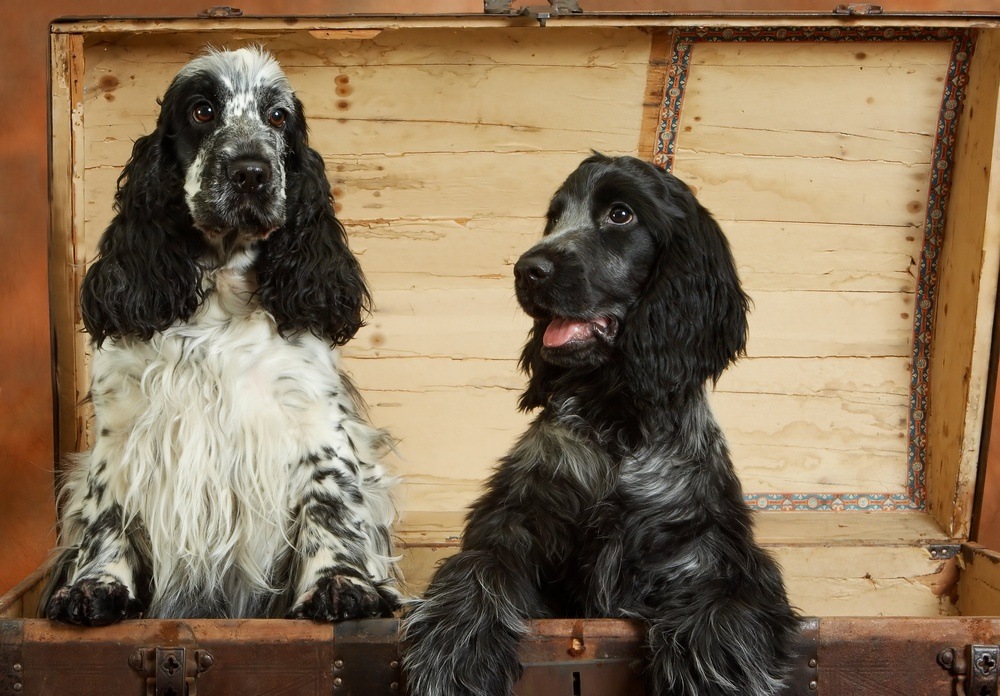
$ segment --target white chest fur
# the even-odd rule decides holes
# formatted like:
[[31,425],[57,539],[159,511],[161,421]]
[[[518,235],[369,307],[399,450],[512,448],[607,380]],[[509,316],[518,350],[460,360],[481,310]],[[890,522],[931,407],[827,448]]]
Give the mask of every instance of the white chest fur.
[[92,394],[98,437],[87,468],[101,470],[112,498],[120,503],[127,518],[138,520],[147,531],[155,588],[150,614],[167,613],[175,598],[222,590],[240,615],[239,604],[275,590],[275,582],[294,545],[296,533],[293,514],[311,475],[307,460],[321,450],[358,463],[363,473],[378,463],[373,447],[379,433],[356,418],[354,400],[340,373],[338,352],[313,335],[280,338],[269,315],[257,306],[250,285],[240,272],[218,271],[197,314],[144,342],[130,339],[108,342],[94,354]]

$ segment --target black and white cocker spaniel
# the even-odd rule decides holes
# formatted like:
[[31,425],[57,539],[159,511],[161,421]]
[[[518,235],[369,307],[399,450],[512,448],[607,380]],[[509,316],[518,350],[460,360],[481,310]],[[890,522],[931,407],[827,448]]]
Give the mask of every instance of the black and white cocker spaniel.
[[322,159],[308,144],[303,108],[275,59],[256,47],[210,52],[184,66],[164,94],[155,132],[138,139],[119,179],[114,215],[82,284],[82,315],[93,344],[91,399],[94,409],[94,446],[77,460],[63,481],[60,544],[70,547],[45,615],[68,623],[99,625],[130,617],[239,617],[284,616],[325,620],[388,615],[397,607],[396,571],[390,540],[392,482],[381,462],[388,436],[368,424],[360,396],[342,370],[338,350],[359,328],[371,300],[363,276],[335,214]]
[[422,602],[405,617],[405,666],[411,696],[508,696],[521,672],[516,650],[527,619],[551,617],[619,617],[641,619],[648,627],[645,674],[649,693],[659,696],[764,696],[779,692],[793,655],[798,626],[777,565],[753,540],[751,512],[744,501],[723,434],[710,409],[705,387],[745,350],[748,306],[727,241],[715,221],[679,179],[635,158],[594,155],[582,163],[552,198],[543,239],[519,258],[514,270],[518,302],[535,321],[520,361],[530,380],[520,408],[542,410],[489,480],[484,495],[471,506],[460,552],[439,567]]

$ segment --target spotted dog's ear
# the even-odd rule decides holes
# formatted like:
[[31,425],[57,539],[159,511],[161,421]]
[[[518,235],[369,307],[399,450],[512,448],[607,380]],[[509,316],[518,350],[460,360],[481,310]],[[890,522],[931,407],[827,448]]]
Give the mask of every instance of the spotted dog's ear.
[[201,271],[194,259],[203,251],[203,240],[193,227],[184,201],[182,175],[179,164],[163,147],[163,135],[168,119],[161,117],[157,130],[135,141],[131,157],[119,178],[114,207],[116,214],[99,242],[97,257],[89,267],[81,287],[81,309],[85,327],[98,347],[106,338],[137,337],[146,341],[155,333],[191,316],[201,301]]
[[305,118],[300,101],[296,98],[294,112],[289,118],[287,130],[290,150],[287,162],[287,194],[289,218],[285,226],[272,234],[262,246],[258,265],[259,295],[261,303],[274,316],[280,333],[310,332],[337,345],[343,345],[355,335],[371,308],[371,297],[358,261],[349,248],[346,232],[335,216],[330,186],[321,156],[308,145]]

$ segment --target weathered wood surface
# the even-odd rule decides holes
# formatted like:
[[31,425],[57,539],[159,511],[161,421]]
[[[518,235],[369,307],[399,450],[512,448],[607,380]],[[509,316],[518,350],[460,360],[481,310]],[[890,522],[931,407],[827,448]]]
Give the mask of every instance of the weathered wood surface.
[[[400,437],[405,509],[443,511],[463,507],[527,420],[512,408],[523,383],[514,366],[528,324],[513,302],[510,267],[537,236],[548,196],[591,146],[612,154],[636,151],[645,95],[651,37],[642,31],[476,29],[476,42],[458,41],[450,30],[388,30],[363,38],[322,39],[304,32],[262,37],[281,59],[309,112],[314,144],[326,156],[340,211],[375,291],[378,312],[347,350],[349,365],[373,407],[373,418]],[[907,398],[914,284],[913,259],[919,256],[929,158],[949,46],[932,44],[699,44],[694,53],[678,142],[677,173],[692,183],[726,228],[754,306],[749,359],[724,377],[713,397],[748,490],[755,492],[901,492],[905,491]],[[84,247],[91,251],[110,216],[109,195],[134,138],[153,127],[156,97],[181,65],[216,35],[106,37],[87,50],[85,91]]]
[[969,75],[968,99],[959,132],[950,208],[941,252],[939,298],[930,373],[930,418],[928,422],[928,509],[945,529],[957,536],[968,536],[986,397],[995,302],[997,298],[997,269],[1000,264],[1000,177],[993,176],[1000,165],[998,127],[1000,80],[1000,37],[992,31],[980,34]]
[[[60,342],[60,404],[63,431],[84,444],[83,412],[70,400],[87,390],[85,338],[80,334],[72,283],[79,280],[78,260],[90,257],[109,218],[114,183],[135,139],[154,127],[159,97],[178,68],[207,43],[232,46],[260,40],[276,52],[306,105],[314,144],[325,156],[339,211],[374,290],[378,311],[344,352],[376,421],[401,440],[394,466],[406,480],[399,493],[405,569],[415,592],[425,584],[436,562],[455,549],[462,511],[478,492],[483,479],[528,421],[514,406],[524,382],[515,365],[528,323],[513,301],[511,265],[539,234],[548,196],[591,147],[612,154],[635,153],[652,125],[650,74],[665,75],[663,34],[575,25],[571,28],[392,28],[363,31],[254,31],[87,35],[77,106],[63,114],[58,136],[78,153],[57,175],[57,219],[72,227],[71,240],[54,254],[54,298]],[[930,157],[949,45],[934,42],[871,44],[699,44],[694,51],[680,127],[675,171],[693,185],[729,235],[744,283],[754,300],[749,357],[723,377],[712,397],[748,492],[906,492],[906,437],[916,263],[921,251]],[[784,564],[795,603],[811,614],[932,614],[953,612],[954,564],[930,559],[925,545],[957,536],[921,514],[762,515],[758,535]],[[981,311],[988,286],[955,292],[969,322]],[[971,361],[970,338],[955,337],[953,351]],[[970,473],[964,464],[953,473],[967,485]],[[997,99],[987,81],[979,99]],[[970,256],[985,242],[973,239]]]

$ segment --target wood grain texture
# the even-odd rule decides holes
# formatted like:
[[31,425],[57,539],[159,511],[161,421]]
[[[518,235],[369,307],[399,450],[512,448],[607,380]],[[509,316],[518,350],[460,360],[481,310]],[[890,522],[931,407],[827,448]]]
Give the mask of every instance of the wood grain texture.
[[930,366],[927,481],[929,512],[955,536],[968,536],[988,375],[998,268],[1000,261],[1000,177],[993,176],[998,163],[998,96],[1000,92],[1000,35],[987,31],[980,36],[970,69],[965,114],[960,122],[951,196],[943,245],[940,251],[938,301]]
[[[385,29],[375,34],[330,40],[295,31],[267,37],[306,104],[314,143],[325,155],[340,213],[375,291],[377,313],[345,352],[379,423],[401,438],[404,510],[445,511],[466,506],[480,482],[527,421],[512,409],[522,381],[514,366],[528,323],[513,301],[510,272],[517,255],[537,237],[547,197],[591,146],[613,153],[633,151],[641,124],[650,127],[650,80],[663,78],[664,35],[579,28],[539,33],[530,29],[477,29],[475,44],[458,46],[448,29]],[[914,283],[913,260],[918,255],[929,154],[947,46],[933,43],[855,47],[772,44],[698,47],[686,101],[677,167],[719,217],[730,236],[746,286],[754,299],[749,360],[724,377],[713,397],[748,489],[757,492],[905,491],[907,394]],[[132,141],[155,120],[155,98],[182,63],[198,51],[211,35],[182,34],[158,37],[127,35],[104,38],[87,56],[84,245],[89,254],[111,214],[107,202]],[[913,103],[899,124],[891,121],[894,98]],[[843,101],[844,121],[832,132],[827,113]]]
[[[50,87],[48,70],[51,63],[49,24],[62,16],[194,16],[206,6],[202,0],[166,0],[148,6],[125,0],[52,0],[41,3],[0,3],[0,19],[6,34],[0,46],[0,94],[6,104],[17,104],[18,118],[8,119],[0,147],[0,226],[0,336],[0,405],[4,417],[0,419],[0,592],[12,586],[41,562],[54,540],[53,472],[56,458],[55,449],[53,354],[50,336],[48,253],[50,209],[48,192],[50,143],[48,125]],[[396,0],[288,0],[281,9],[290,14],[316,14],[322,12],[414,12],[412,3]],[[482,5],[474,0],[429,0],[421,3],[421,12],[479,12]],[[240,5],[247,14],[273,12],[273,4],[265,0],[247,0]]]
[[958,601],[957,605],[961,614],[972,616],[1000,616],[1000,553],[980,544],[970,543],[963,546],[960,558],[961,572],[957,590]]
[[674,172],[689,182],[729,235],[741,275],[753,302],[748,358],[724,376],[714,398],[747,490],[765,492],[906,492],[908,459],[906,434],[917,260],[921,254],[931,154],[951,43],[801,43],[693,43],[676,143]]
[[[600,29],[539,31],[529,28],[477,30],[471,43],[446,30],[389,29],[370,35],[332,40],[310,33],[292,32],[268,37],[267,46],[281,60],[309,115],[311,142],[324,154],[340,215],[372,286],[378,310],[346,350],[347,365],[361,387],[377,425],[388,428],[400,441],[397,468],[407,481],[398,498],[402,510],[459,510],[474,498],[484,477],[527,421],[515,408],[522,382],[515,365],[529,322],[513,300],[512,267],[519,254],[538,238],[549,196],[592,147],[610,154],[634,154],[641,120],[650,44],[647,32]],[[127,35],[103,38],[86,47],[83,232],[81,238],[88,259],[111,216],[110,202],[119,170],[129,156],[132,140],[149,130],[157,114],[156,100],[180,66],[209,40],[205,34],[184,34],[158,37]],[[85,389],[87,370],[81,364],[77,389]],[[261,38],[252,34],[231,42],[234,46]],[[63,403],[68,419],[78,411]]]

